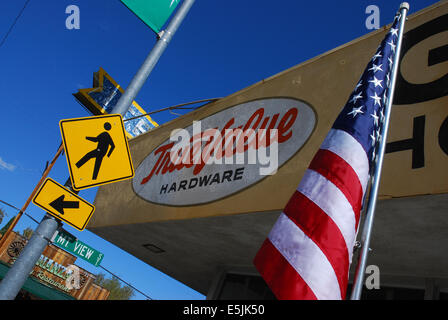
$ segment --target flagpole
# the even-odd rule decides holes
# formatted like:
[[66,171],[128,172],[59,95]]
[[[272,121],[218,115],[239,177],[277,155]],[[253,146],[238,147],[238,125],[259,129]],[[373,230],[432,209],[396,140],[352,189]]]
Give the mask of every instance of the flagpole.
[[392,105],[395,88],[396,77],[398,70],[404,26],[407,13],[409,10],[409,5],[407,2],[403,2],[400,6],[400,24],[396,50],[391,77],[391,83],[390,90],[388,94],[387,101],[385,108],[385,116],[384,125],[382,129],[377,164],[372,179],[366,214],[366,220],[364,224],[361,239],[361,252],[359,258],[350,299],[353,300],[360,300],[363,285],[366,266],[368,256],[375,210],[377,199],[384,156],[386,145],[387,136]]

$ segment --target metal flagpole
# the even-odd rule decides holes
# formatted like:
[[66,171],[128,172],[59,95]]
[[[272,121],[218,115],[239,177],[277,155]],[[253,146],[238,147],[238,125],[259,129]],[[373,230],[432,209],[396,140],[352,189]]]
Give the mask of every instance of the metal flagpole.
[[409,3],[403,2],[400,6],[400,24],[396,50],[393,67],[391,75],[391,85],[385,108],[385,120],[381,135],[382,138],[379,145],[379,150],[377,164],[372,179],[372,183],[369,196],[366,216],[366,220],[364,224],[361,239],[361,251],[355,275],[353,287],[351,294],[351,300],[360,300],[364,280],[364,276],[369,250],[370,241],[379,186],[386,144],[390,116],[395,88],[396,77],[398,69],[401,50],[402,39],[407,12],[409,11]]
[[[62,222],[49,215],[45,215],[37,228],[19,256],[0,283],[0,300],[12,300],[16,297],[43,251]],[[166,30],[161,32],[160,37],[152,51],[150,53],[113,109],[111,113],[120,114],[124,116],[132,102],[135,98],[141,88],[174,34],[194,2],[194,0],[184,0],[182,5],[173,17]]]
[[122,95],[114,108],[114,113],[119,113],[124,115],[135,98],[148,77],[166,48],[171,39],[193,4],[195,0],[184,0],[181,6],[171,20],[166,29],[160,32],[158,41],[145,60],[140,68],[134,76],[129,85],[126,89],[123,95]]

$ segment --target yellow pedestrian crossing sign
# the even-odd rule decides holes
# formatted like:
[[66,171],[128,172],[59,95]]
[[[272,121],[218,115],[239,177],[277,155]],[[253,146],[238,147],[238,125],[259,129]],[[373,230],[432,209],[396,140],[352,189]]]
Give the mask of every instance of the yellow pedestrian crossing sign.
[[114,114],[110,115],[98,116],[61,120],[60,124],[61,133],[73,188],[78,190],[132,178],[134,175],[134,170],[122,118],[120,114]]
[[53,180],[49,178],[47,178],[39,189],[32,201],[35,204],[43,209],[53,216],[63,221],[81,231],[85,228],[91,217],[95,209],[95,207],[91,204]]

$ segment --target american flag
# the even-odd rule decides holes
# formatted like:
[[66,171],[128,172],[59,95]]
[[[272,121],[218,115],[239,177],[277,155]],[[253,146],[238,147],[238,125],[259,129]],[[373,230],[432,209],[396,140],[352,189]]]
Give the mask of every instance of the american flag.
[[370,174],[373,170],[377,159],[378,145],[382,138],[380,133],[383,126],[386,102],[390,84],[390,79],[398,37],[398,29],[400,14],[398,13],[391,28],[368,64],[361,78],[305,173],[297,189],[288,202],[254,259],[255,266],[278,299],[298,300],[307,299],[345,299],[350,265],[360,218],[360,213]]

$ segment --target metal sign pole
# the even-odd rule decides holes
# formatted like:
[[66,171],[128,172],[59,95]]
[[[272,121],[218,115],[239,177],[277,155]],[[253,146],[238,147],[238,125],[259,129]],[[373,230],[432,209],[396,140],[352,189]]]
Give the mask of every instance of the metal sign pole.
[[[50,215],[45,215],[29,241],[18,258],[0,283],[0,300],[12,300],[16,297],[43,251],[58,228],[62,224]],[[120,114],[124,116],[132,102],[135,98],[141,88],[163,52],[194,2],[194,0],[184,0],[182,5],[173,17],[166,30],[161,32],[160,38],[138,71],[114,108],[111,113]]]
[[398,69],[401,49],[402,40],[406,15],[409,9],[409,4],[405,2],[400,5],[400,11],[401,17],[397,46],[391,78],[391,85],[387,101],[384,125],[381,136],[382,137],[379,148],[378,161],[375,169],[367,208],[366,219],[361,237],[361,251],[355,276],[353,287],[351,294],[351,300],[360,300],[364,280],[364,276],[369,249],[371,235],[378,192],[385,150],[391,110],[392,106],[395,87],[396,77]]
[[114,108],[113,113],[119,113],[124,116],[130,106],[135,99],[138,93],[161,56],[175,33],[188,12],[193,4],[195,0],[184,0],[181,6],[171,20],[166,29],[160,32],[158,41],[145,60],[140,68],[137,72]]

